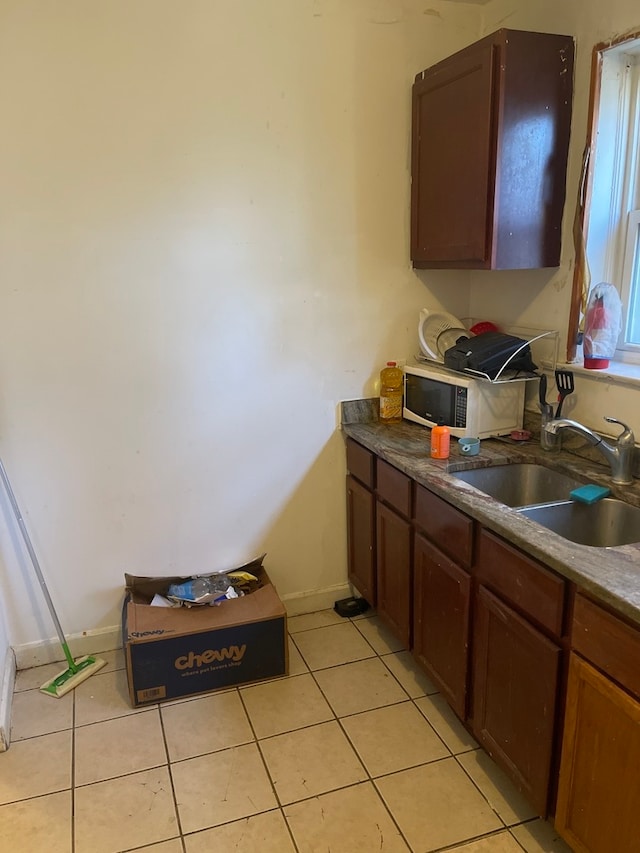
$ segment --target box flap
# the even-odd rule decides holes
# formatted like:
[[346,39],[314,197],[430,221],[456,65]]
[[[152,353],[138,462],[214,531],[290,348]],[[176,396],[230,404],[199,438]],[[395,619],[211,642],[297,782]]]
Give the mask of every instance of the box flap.
[[[212,575],[243,570],[258,575],[263,563],[266,552],[244,564],[227,569],[222,572],[198,573],[193,575],[157,577],[137,576],[125,573],[125,581],[126,589],[136,593],[150,600],[155,593],[165,594],[170,584],[182,582],[186,579],[193,577],[207,577]],[[138,599],[138,595],[133,597]]]
[[170,608],[154,607],[148,603],[155,592],[164,593],[172,578],[132,578],[143,582],[135,585],[127,591],[128,599],[125,603],[126,632],[129,642],[153,639],[166,635],[189,634],[251,622],[286,616],[286,611],[264,568],[254,569],[262,585],[254,592],[236,599],[224,601],[218,605]]

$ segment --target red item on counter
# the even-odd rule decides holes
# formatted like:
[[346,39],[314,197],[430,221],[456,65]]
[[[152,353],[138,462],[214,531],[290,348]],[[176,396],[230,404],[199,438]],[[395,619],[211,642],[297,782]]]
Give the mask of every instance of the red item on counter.
[[610,359],[614,359],[622,324],[622,306],[619,293],[613,285],[602,281],[591,290],[585,318],[583,342],[584,366],[588,369],[602,369],[609,367]]
[[602,296],[598,296],[592,306],[590,306],[585,319],[585,327],[586,333],[584,339],[584,366],[588,369],[601,369],[609,366],[609,359],[600,357],[593,357],[593,341],[597,339],[600,332],[607,329],[607,316]]

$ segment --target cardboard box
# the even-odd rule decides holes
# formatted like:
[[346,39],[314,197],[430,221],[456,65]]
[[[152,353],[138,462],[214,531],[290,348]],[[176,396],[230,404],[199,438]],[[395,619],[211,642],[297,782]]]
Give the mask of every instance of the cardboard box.
[[155,593],[166,594],[169,585],[184,578],[149,578],[125,575],[127,588],[123,609],[123,643],[131,704],[135,707],[288,674],[288,656],[286,611],[265,570],[256,567],[248,569],[259,577],[260,587],[253,593],[212,606],[169,608],[153,606],[149,603]]

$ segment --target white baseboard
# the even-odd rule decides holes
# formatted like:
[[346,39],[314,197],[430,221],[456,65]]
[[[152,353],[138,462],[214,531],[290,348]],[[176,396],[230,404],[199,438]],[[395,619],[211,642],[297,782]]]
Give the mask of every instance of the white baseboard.
[[4,752],[8,749],[10,744],[12,699],[13,695],[15,680],[16,666],[15,655],[13,649],[9,647],[6,652],[4,664],[0,677],[0,752]]
[[[122,647],[122,638],[121,627],[118,625],[74,635],[67,636],[67,641],[72,655],[74,659],[87,654],[98,654]],[[41,665],[65,660],[64,653],[57,638],[52,638],[48,640],[14,646],[17,670],[25,669]]]
[[352,592],[348,583],[344,583],[321,590],[309,591],[282,596],[282,600],[289,616],[293,617],[299,615],[314,612],[325,609],[332,608],[336,600],[351,596]]

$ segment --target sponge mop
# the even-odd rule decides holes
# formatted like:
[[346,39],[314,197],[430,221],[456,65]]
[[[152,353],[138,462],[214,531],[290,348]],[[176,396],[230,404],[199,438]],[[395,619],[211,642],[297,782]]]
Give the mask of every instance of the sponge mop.
[[0,458],[0,476],[11,505],[34,570],[56,629],[64,654],[68,664],[68,668],[59,673],[52,679],[41,686],[40,691],[59,699],[106,664],[105,660],[88,655],[75,661],[72,657],[43,575],[26,526],[3,464]]
[[588,484],[573,490],[570,494],[570,499],[587,504],[592,504],[606,497],[611,493],[609,488],[593,484]]

